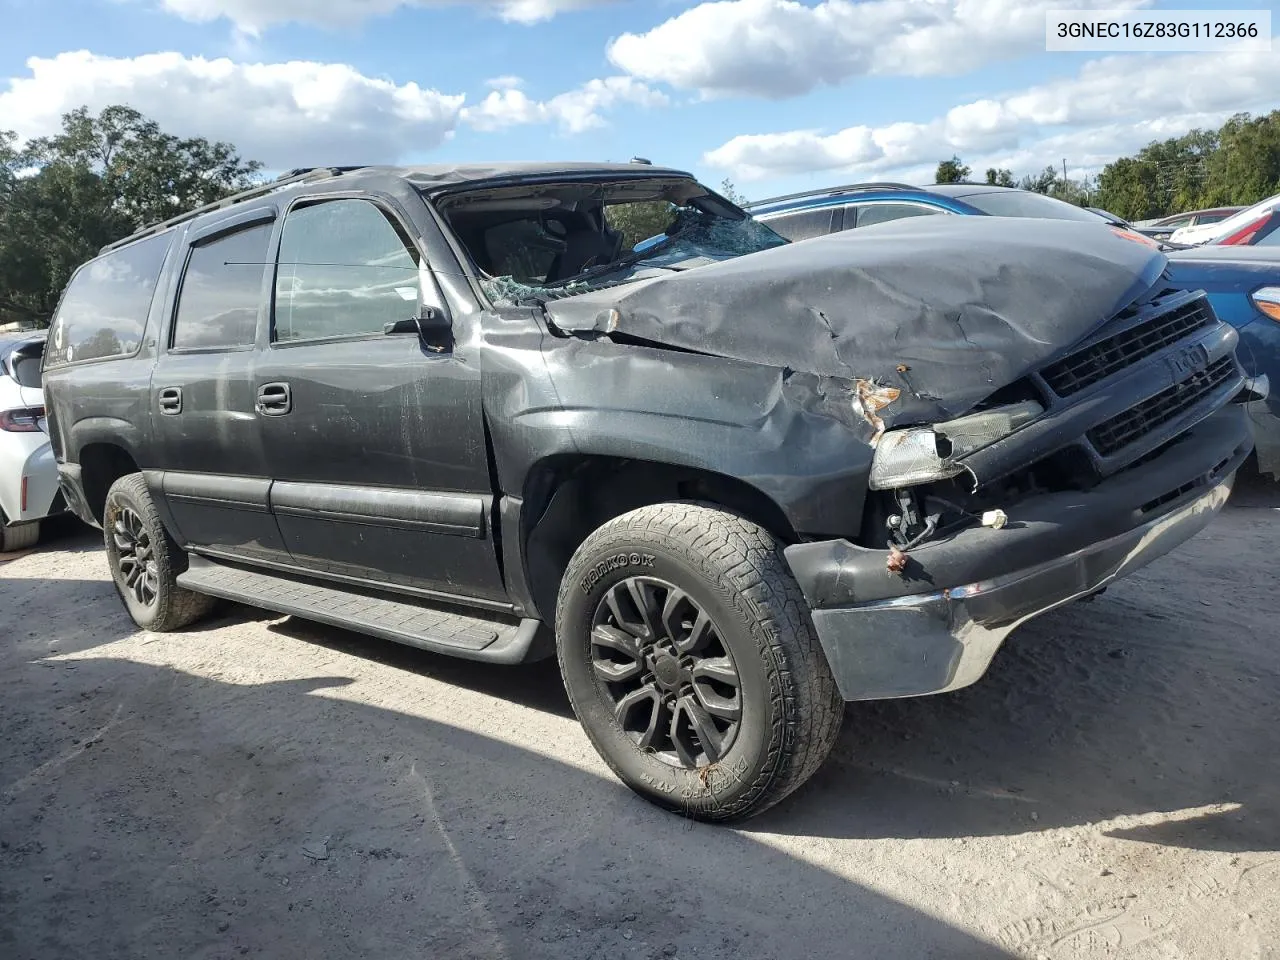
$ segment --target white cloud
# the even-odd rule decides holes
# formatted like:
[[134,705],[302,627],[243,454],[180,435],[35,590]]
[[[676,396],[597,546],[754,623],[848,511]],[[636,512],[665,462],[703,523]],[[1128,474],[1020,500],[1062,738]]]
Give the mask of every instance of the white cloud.
[[546,104],[532,99],[521,90],[516,88],[493,89],[477,106],[463,108],[462,120],[477,129],[489,131],[502,129],[512,126],[547,122],[550,118]]
[[820,85],[834,85],[858,75],[959,75],[996,60],[1043,50],[1047,9],[1117,8],[1149,5],[1153,0],[849,0],[826,0],[810,6],[791,0],[721,0],[695,6],[643,34],[624,33],[610,44],[607,55],[615,65],[635,77],[700,91],[704,96],[745,95],[780,98],[802,94]]
[[576,134],[605,125],[603,113],[623,103],[649,108],[666,106],[670,101],[665,95],[630,77],[616,76],[602,79],[594,79],[578,88],[543,101],[534,100],[519,89],[510,87],[491,91],[477,106],[464,108],[462,114],[463,121],[479,130],[495,130],[518,125],[556,122],[566,133]]
[[488,79],[485,83],[487,87],[497,90],[516,89],[521,87],[525,84],[523,78],[513,75],[503,75]]
[[903,122],[879,127],[857,126],[830,133],[808,129],[738,136],[704,155],[703,161],[744,181],[774,176],[831,170],[856,171],[859,175],[916,169],[959,152],[975,169],[990,164],[1031,171],[1067,156],[1077,167],[1094,168],[1157,139],[1179,135],[1194,126],[1216,126],[1233,112],[1269,110],[1280,104],[1280,59],[1263,52],[1226,55],[1116,56],[1086,63],[1075,77],[1040,85],[1008,96],[965,103],[928,122]]
[[465,97],[364,75],[347,65],[301,61],[250,64],[165,53],[113,59],[81,51],[28,59],[29,76],[9,79],[8,89],[0,92],[0,117],[24,139],[56,132],[62,114],[83,104],[95,111],[115,103],[131,105],[174,134],[231,141],[246,158],[261,160],[269,170],[319,164],[394,162],[407,154],[425,151],[440,144],[454,130]]
[[225,18],[238,29],[254,35],[269,27],[288,22],[299,22],[330,27],[347,26],[374,17],[389,14],[402,7],[435,7],[470,5],[494,13],[504,20],[528,24],[550,19],[560,13],[607,3],[614,0],[158,0],[162,8],[183,18],[195,22],[210,22]]

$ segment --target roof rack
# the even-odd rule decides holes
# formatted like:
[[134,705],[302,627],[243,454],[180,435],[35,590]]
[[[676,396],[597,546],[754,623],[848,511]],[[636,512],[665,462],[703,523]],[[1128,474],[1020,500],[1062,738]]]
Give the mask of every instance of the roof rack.
[[752,202],[749,207],[757,207],[772,203],[817,196],[837,195],[879,189],[901,189],[917,191],[922,190],[918,186],[904,183],[889,181],[853,184],[812,190],[774,197]]
[[266,195],[286,186],[311,180],[325,179],[360,169],[367,165],[303,168],[290,170],[271,181],[202,206],[161,222],[145,226],[134,233],[101,248],[99,255],[109,252],[132,243],[145,237],[160,233],[176,225],[207,213]]

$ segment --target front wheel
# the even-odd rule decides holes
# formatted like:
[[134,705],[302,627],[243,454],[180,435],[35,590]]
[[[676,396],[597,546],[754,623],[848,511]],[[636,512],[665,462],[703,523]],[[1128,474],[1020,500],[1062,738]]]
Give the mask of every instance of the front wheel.
[[177,585],[175,578],[187,568],[186,555],[163,527],[142,474],[131,474],[118,479],[109,490],[104,507],[103,528],[108,562],[114,583],[126,608],[137,625],[150,631],[165,632],[180,629],[210,612],[216,603],[214,598],[189,591]]
[[834,743],[843,715],[843,703],[815,635],[804,599],[784,560],[780,543],[756,523],[711,506],[694,503],[668,503],[645,507],[610,521],[588,537],[571,559],[562,582],[557,609],[557,643],[561,672],[576,714],[601,756],[629,787],[659,805],[701,820],[741,819],[759,813],[786,797],[816,771]]

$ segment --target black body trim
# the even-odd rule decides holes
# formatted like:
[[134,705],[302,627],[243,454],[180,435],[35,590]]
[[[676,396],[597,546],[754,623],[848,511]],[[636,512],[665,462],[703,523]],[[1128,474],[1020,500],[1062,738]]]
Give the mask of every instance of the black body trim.
[[211,504],[226,508],[261,513],[270,513],[269,499],[271,484],[270,479],[165,471],[163,475],[163,493],[169,500]]
[[497,612],[522,614],[511,604],[479,597],[459,595],[401,583],[379,580],[291,563],[246,556],[212,547],[201,546],[190,549],[192,554],[246,566],[266,569],[303,578],[336,582],[364,589],[418,597],[422,599]]
[[464,494],[426,493],[384,488],[276,481],[271,490],[271,506],[276,514],[413,530],[481,539],[485,533],[485,514],[488,498]]

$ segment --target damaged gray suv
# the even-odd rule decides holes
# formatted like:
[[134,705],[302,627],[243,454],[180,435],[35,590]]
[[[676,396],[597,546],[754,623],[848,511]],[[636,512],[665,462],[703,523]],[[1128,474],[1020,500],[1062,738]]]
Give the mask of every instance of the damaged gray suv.
[[1237,366],[1234,335],[1200,295],[1167,288],[1164,256],[1102,224],[936,217],[789,244],[687,174],[642,164],[310,169],[151,228],[110,247],[74,274],[52,323],[43,382],[64,495],[80,517],[103,528],[110,571],[129,614],[147,630],[178,630],[226,598],[473,660],[508,665],[556,654],[573,708],[602,757],[627,785],[659,805],[708,821],[755,815],[791,793],[819,767],[838,733],[845,701],[936,694],[978,681],[1006,636],[1026,619],[1098,591],[1197,533],[1221,507],[1253,442],[1242,403],[1266,390]]

